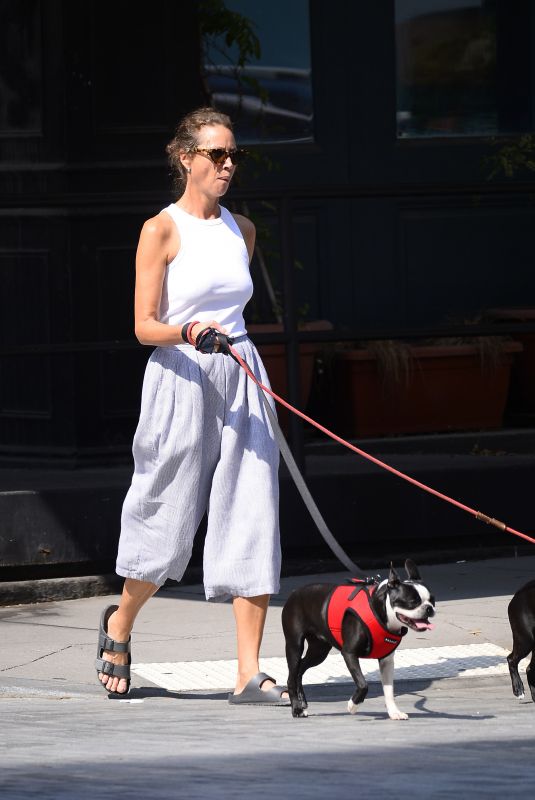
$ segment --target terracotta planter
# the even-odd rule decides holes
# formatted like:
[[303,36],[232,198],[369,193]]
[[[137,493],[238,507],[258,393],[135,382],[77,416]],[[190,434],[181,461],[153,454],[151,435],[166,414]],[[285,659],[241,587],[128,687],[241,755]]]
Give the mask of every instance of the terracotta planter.
[[334,374],[337,401],[336,430],[355,437],[362,437],[464,430],[494,429],[501,427],[508,393],[510,374],[514,354],[522,350],[522,344],[515,342],[506,342],[499,363],[495,368],[483,368],[477,347],[470,345],[446,345],[416,346],[409,348],[413,359],[407,382],[389,386],[381,380],[375,356],[369,351],[356,349],[337,352],[334,361]]
[[[288,401],[288,390],[286,349],[284,344],[258,344],[257,348],[261,356],[267,371],[273,391],[284,399]],[[299,352],[300,380],[300,410],[305,411],[310,395],[314,370],[315,357],[319,347],[315,342],[300,343]],[[253,342],[255,333],[262,333],[283,332],[282,324],[272,323],[254,324],[246,326]],[[324,319],[303,324],[299,329],[308,331],[332,329],[332,324]],[[277,411],[279,423],[283,431],[287,434],[290,412],[283,406],[277,403]]]
[[[535,414],[535,333],[514,333],[513,338],[522,344],[523,350],[515,359],[511,373],[511,383],[507,407],[510,411],[520,413]],[[485,317],[491,321],[498,323],[513,322],[535,322],[535,308],[504,308],[490,309],[485,312]]]

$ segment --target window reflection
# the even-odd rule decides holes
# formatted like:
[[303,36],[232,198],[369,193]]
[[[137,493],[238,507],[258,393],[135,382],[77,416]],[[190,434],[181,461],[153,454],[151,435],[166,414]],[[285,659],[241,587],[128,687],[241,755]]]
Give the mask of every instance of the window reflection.
[[252,21],[261,46],[261,57],[238,72],[232,62],[234,53],[227,48],[221,37],[205,41],[206,58],[205,75],[213,104],[233,118],[237,137],[241,143],[272,142],[305,142],[313,140],[313,116],[310,59],[309,6],[308,0],[272,0],[268,3],[259,3],[255,0],[225,0],[226,7],[243,15]]
[[42,123],[41,100],[42,91],[41,60],[41,9],[39,0],[27,0],[23,3],[12,0],[4,0],[0,5],[0,134],[27,133],[40,133]]
[[513,10],[507,0],[396,0],[397,122],[398,137],[417,137],[491,135],[531,130],[531,48],[530,43],[531,1],[520,0]]

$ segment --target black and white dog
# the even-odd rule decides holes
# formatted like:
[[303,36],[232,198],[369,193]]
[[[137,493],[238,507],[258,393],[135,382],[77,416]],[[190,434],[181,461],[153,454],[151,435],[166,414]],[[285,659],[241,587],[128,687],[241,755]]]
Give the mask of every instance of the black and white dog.
[[520,699],[524,698],[524,687],[518,671],[519,662],[531,653],[532,657],[526,671],[526,676],[533,701],[535,702],[535,580],[532,580],[519,589],[513,596],[508,606],[508,615],[513,637],[513,649],[507,658],[512,684],[513,694]]
[[[286,656],[289,670],[288,689],[294,718],[307,716],[307,701],[303,690],[302,679],[306,670],[323,662],[333,646],[339,649],[357,688],[348,703],[349,712],[355,714],[367,695],[368,687],[360,666],[359,658],[378,658],[385,702],[388,715],[393,720],[405,720],[409,716],[397,708],[394,698],[394,651],[409,628],[420,631],[433,628],[428,620],[436,614],[434,597],[422,581],[417,566],[409,559],[404,562],[408,580],[401,580],[395,569],[391,566],[388,579],[378,583],[372,579],[350,581],[342,586],[329,583],[310,584],[294,590],[282,609],[282,622],[286,643]],[[305,641],[308,649],[303,658]]]

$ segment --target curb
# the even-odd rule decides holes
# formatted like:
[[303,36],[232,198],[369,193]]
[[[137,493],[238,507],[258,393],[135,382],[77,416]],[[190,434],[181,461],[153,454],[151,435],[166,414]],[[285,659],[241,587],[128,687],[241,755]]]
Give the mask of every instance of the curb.
[[[0,608],[8,606],[86,598],[103,595],[118,594],[122,592],[124,578],[114,573],[69,577],[43,578],[28,580],[0,582]],[[533,545],[519,546],[490,546],[485,549],[468,547],[452,550],[444,547],[434,550],[420,549],[410,550],[410,556],[419,564],[436,564],[454,562],[460,560],[475,561],[506,557],[518,557],[533,555]],[[284,577],[347,571],[337,559],[314,556],[307,558],[284,558],[280,577]],[[404,563],[406,553],[397,553],[393,551],[387,559],[384,554],[358,557],[354,553],[349,553],[350,557],[355,558],[362,572],[385,567],[390,559],[400,566]],[[202,568],[191,565],[186,571],[180,584],[182,586],[202,583]],[[179,586],[175,581],[164,584],[162,588]]]
[[0,606],[5,606],[85,598],[101,595],[120,593],[122,589],[123,579],[113,573],[106,575],[91,575],[87,576],[54,578],[7,582],[0,583]]

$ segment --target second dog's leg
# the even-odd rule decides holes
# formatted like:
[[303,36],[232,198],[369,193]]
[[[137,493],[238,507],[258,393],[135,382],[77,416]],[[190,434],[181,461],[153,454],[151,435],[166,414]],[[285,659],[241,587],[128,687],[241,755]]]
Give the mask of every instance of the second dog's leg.
[[357,687],[357,689],[348,702],[348,711],[353,714],[357,713],[359,705],[363,703],[368,693],[368,686],[360,667],[359,659],[351,652],[346,651],[342,648],[341,653],[352,677]]
[[378,661],[386,708],[389,718],[393,720],[404,720],[408,719],[408,715],[397,708],[394,697],[394,652],[388,656]]
[[[507,660],[512,684],[512,689],[514,696],[520,699],[524,698],[524,687],[518,671],[518,663],[530,653],[533,645],[533,641],[528,641],[526,637],[521,637],[517,636],[513,638],[513,648],[511,653],[507,656]],[[533,663],[533,659],[529,666],[531,667]]]

